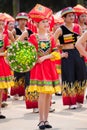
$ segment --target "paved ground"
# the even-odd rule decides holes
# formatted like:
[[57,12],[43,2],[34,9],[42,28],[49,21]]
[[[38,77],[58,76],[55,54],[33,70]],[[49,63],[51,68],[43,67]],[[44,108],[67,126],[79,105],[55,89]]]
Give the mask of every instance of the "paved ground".
[[[53,127],[53,128],[49,130],[87,130],[87,100],[85,100],[83,108],[79,108],[76,110],[70,110],[62,105],[62,101],[61,96],[53,96],[53,100],[57,101],[55,102],[57,103],[52,106],[53,107],[55,108],[55,112],[49,114],[49,120]],[[11,99],[7,101],[8,105],[7,107],[2,109],[2,113],[6,115],[7,118],[3,120],[0,120],[0,130],[38,130],[37,126],[38,122],[38,114],[36,114],[32,113],[32,109],[30,110],[25,108],[25,104],[24,101],[20,100],[21,101],[14,101]]]

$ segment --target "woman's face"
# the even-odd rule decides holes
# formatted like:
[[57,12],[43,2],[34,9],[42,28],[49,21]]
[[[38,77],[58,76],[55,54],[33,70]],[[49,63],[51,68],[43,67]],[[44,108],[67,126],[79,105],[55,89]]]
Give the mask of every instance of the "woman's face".
[[54,28],[55,30],[61,26],[59,25],[61,24],[57,23],[55,25],[54,23]]
[[86,22],[86,14],[81,14],[78,19],[80,20],[78,21],[82,23]]
[[45,20],[40,21],[38,25],[39,29],[44,29],[42,30],[47,29],[47,31],[50,27],[49,22],[47,19],[43,19]]
[[64,17],[64,21],[69,23],[73,23],[75,19],[75,14],[73,13],[69,13],[65,16],[67,17]]
[[27,20],[25,19],[19,19],[18,22],[19,25],[22,26],[26,26],[27,22]]
[[8,28],[11,32],[14,28],[15,22],[12,22],[12,21],[8,23]]

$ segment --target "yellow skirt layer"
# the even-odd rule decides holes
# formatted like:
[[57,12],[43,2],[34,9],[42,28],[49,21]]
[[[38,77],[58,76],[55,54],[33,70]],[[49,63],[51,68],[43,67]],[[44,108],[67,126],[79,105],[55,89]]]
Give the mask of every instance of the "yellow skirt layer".
[[7,88],[15,86],[14,85],[14,81],[9,81],[7,82],[3,81],[5,82],[0,82],[0,89],[4,89]]
[[35,91],[39,93],[43,93],[52,94],[59,92],[61,92],[61,87],[59,86],[52,87],[50,86],[43,86],[45,87],[39,86],[29,86],[28,91],[29,92],[35,92]]

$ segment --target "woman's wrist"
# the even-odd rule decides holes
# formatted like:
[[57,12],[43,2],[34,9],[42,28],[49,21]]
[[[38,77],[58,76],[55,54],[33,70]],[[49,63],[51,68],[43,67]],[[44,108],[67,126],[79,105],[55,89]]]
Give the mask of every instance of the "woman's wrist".
[[7,52],[2,52],[1,51],[0,56],[6,56]]

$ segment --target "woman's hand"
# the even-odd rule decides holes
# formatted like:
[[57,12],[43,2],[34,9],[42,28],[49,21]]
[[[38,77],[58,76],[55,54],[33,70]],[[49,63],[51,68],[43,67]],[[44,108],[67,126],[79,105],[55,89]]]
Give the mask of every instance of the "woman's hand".
[[6,56],[5,58],[4,56],[4,59],[7,65],[8,64],[9,66],[9,63]]
[[6,50],[5,52],[0,52],[0,56],[6,56],[7,54]]
[[49,59],[53,56],[50,54],[48,55],[46,55],[39,58],[38,59],[37,63],[41,63],[45,60]]
[[38,59],[37,63],[41,63],[48,58],[45,56],[43,56],[39,58]]
[[68,58],[68,52],[62,52],[61,54],[61,58]]

